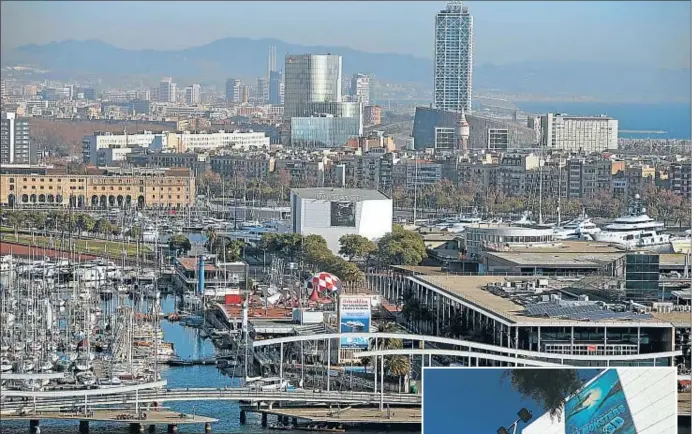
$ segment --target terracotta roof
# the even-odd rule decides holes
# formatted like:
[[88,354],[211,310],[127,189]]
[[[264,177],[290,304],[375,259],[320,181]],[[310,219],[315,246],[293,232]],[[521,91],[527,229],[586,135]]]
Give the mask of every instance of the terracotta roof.
[[[196,271],[198,266],[198,258],[177,258],[178,264],[187,271]],[[219,269],[212,263],[205,262],[205,271],[218,271]]]

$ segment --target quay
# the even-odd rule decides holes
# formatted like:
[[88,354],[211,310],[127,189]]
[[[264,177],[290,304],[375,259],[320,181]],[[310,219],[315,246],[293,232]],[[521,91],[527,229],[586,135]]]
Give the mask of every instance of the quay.
[[399,431],[405,430],[420,431],[422,407],[392,407],[381,410],[373,407],[348,407],[344,408],[295,406],[271,409],[267,408],[259,408],[251,406],[241,406],[241,423],[245,423],[247,413],[260,413],[263,428],[268,426],[268,415],[275,416],[277,423],[285,426],[289,424],[299,429],[305,429],[309,426],[321,426],[331,429],[341,426],[347,429],[373,430],[384,431],[392,429]]
[[169,433],[177,432],[177,425],[204,424],[206,432],[211,430],[211,423],[219,422],[217,419],[196,415],[185,414],[168,410],[159,409],[154,411],[147,411],[145,419],[122,418],[128,411],[113,409],[91,409],[86,415],[82,412],[46,411],[37,411],[26,414],[2,414],[2,421],[15,421],[30,420],[31,433],[39,433],[40,420],[79,420],[79,432],[83,434],[87,433],[89,429],[89,422],[109,422],[129,424],[132,432],[144,432],[144,426],[148,425],[151,432],[155,429],[155,425],[167,425]]

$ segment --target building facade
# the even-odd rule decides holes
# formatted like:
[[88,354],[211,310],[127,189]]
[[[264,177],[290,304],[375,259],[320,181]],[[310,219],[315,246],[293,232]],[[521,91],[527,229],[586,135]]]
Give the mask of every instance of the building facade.
[[373,126],[380,125],[382,121],[382,111],[381,107],[376,105],[374,106],[370,105],[366,105],[363,110],[365,111],[363,115],[364,119],[364,125],[369,126]]
[[310,116],[314,113],[308,103],[337,102],[342,102],[342,56],[332,55],[302,54],[304,55],[287,55],[285,60],[284,79],[284,116],[288,118]]
[[18,117],[16,113],[10,112],[3,112],[0,121],[0,164],[31,164],[36,162],[37,155],[35,145],[31,146],[29,122],[26,118]]
[[177,88],[176,83],[173,83],[171,77],[166,77],[159,83],[158,94],[158,101],[166,103],[172,103],[176,102],[176,98]]
[[32,205],[55,206],[68,206],[81,208],[98,207],[137,207],[141,208],[152,207],[179,208],[193,205],[195,197],[195,179],[189,169],[144,169],[123,171],[104,169],[93,175],[33,174],[16,175],[8,174],[0,174],[0,204],[9,207]]
[[370,85],[369,76],[365,74],[357,73],[352,76],[351,80],[350,89],[350,94],[353,101],[361,102],[364,106],[368,106],[370,103]]
[[185,90],[186,104],[191,105],[199,105],[201,101],[201,97],[200,86],[199,84],[195,84],[188,86]]
[[274,105],[282,105],[284,98],[284,87],[283,76],[280,71],[270,71],[269,80],[269,91],[268,100],[269,104]]
[[240,102],[241,96],[241,88],[242,84],[240,80],[236,79],[230,78],[226,81],[225,96],[227,102]]
[[434,82],[434,99],[435,107],[439,109],[453,111],[471,112],[473,51],[473,18],[468,11],[467,7],[462,6],[461,1],[450,1],[445,8],[436,15],[435,24]]
[[338,254],[340,248],[339,239],[342,235],[355,234],[363,236],[371,240],[375,240],[392,231],[393,204],[391,199],[376,190],[353,189],[313,188],[292,189],[291,199],[292,232],[304,235],[321,235],[326,241],[328,246],[333,253]]
[[591,117],[549,113],[541,117],[542,145],[547,148],[575,152],[581,152],[586,154],[608,150],[614,150],[618,148],[618,120],[605,116]]

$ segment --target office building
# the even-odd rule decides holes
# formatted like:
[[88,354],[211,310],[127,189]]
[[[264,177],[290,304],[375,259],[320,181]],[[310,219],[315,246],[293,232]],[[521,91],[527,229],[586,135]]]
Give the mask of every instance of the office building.
[[352,76],[350,87],[350,93],[352,101],[361,102],[364,106],[368,106],[370,103],[370,87],[369,76],[365,74],[357,73]]
[[351,138],[362,135],[363,126],[363,117],[362,104],[358,102],[342,102],[342,57],[334,55],[306,55],[287,55],[285,66],[284,118],[290,129],[283,137],[285,143],[297,146],[324,147],[342,147]]
[[69,206],[82,208],[89,207],[156,207],[177,208],[193,205],[195,197],[195,177],[189,169],[118,169],[109,168],[92,171],[89,175],[42,174],[28,174],[22,175],[0,174],[0,205],[12,207],[16,204],[41,204]]
[[259,77],[257,82],[257,86],[256,99],[259,104],[267,104],[269,100],[269,79],[266,77]]
[[[500,149],[504,150],[520,148],[531,148],[536,147],[537,143],[534,129],[507,120],[482,116],[475,114],[463,113],[468,125],[468,134],[467,145],[468,149]],[[449,111],[425,107],[416,107],[413,128],[413,136],[416,149],[434,148],[438,142],[439,132],[457,128],[460,124],[462,112]],[[446,130],[438,130],[442,127]]]
[[435,25],[434,80],[434,103],[436,108],[451,111],[462,111],[471,112],[472,85],[473,47],[473,18],[468,11],[467,7],[462,6],[461,1],[450,1],[445,9],[436,14]]
[[313,114],[311,103],[336,102],[342,102],[342,57],[335,55],[323,55],[306,54],[302,55],[287,55],[285,60],[284,79],[285,83],[284,92],[284,114],[286,118],[308,116]]
[[239,91],[240,97],[238,102],[246,104],[248,104],[249,100],[249,87],[246,85],[241,85]]
[[29,132],[29,123],[28,119],[19,117],[13,112],[3,112],[0,121],[0,164],[31,164],[36,162],[36,152],[35,145],[32,145]]
[[227,102],[239,102],[241,98],[241,88],[242,84],[240,80],[231,78],[226,81],[226,86],[225,93]]
[[301,188],[291,190],[291,201],[292,232],[304,235],[320,235],[325,239],[329,248],[333,253],[337,254],[340,248],[339,239],[342,235],[357,234],[372,240],[378,239],[392,231],[393,201],[378,190],[329,188]]
[[176,102],[176,95],[177,91],[176,84],[172,82],[172,77],[166,77],[159,83],[158,94],[158,101],[166,103],[168,102],[172,103]]
[[614,150],[618,148],[618,120],[603,115],[599,116],[572,116],[564,114],[557,114],[549,113],[541,117],[542,147],[573,152],[593,153],[608,150]]
[[270,71],[269,82],[269,104],[275,105],[279,105],[283,104],[284,96],[284,87],[282,73],[279,71]]
[[186,104],[191,105],[199,105],[201,101],[201,97],[200,86],[199,84],[195,84],[188,86],[185,90]]

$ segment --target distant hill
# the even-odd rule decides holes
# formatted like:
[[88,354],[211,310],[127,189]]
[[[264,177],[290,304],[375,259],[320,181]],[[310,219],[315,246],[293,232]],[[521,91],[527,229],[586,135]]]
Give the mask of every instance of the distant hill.
[[[191,80],[220,83],[229,77],[249,78],[266,75],[268,47],[275,46],[278,67],[286,54],[315,53],[329,53],[342,55],[344,59],[344,73],[362,72],[374,74],[379,80],[396,83],[421,83],[432,87],[432,60],[403,54],[364,52],[345,47],[304,46],[271,39],[225,38],[205,45],[181,50],[126,50],[97,40],[55,42],[43,45],[27,45],[2,53],[2,66],[32,65],[51,71],[51,75],[74,76],[86,74],[104,76],[144,76],[151,77],[172,76],[180,83]],[[500,65],[486,64],[474,68],[474,88],[478,90],[494,89],[504,93],[563,96],[567,97],[588,96],[603,100],[690,101],[690,69],[662,70],[652,66],[637,66],[617,63],[559,62],[542,61]]]

